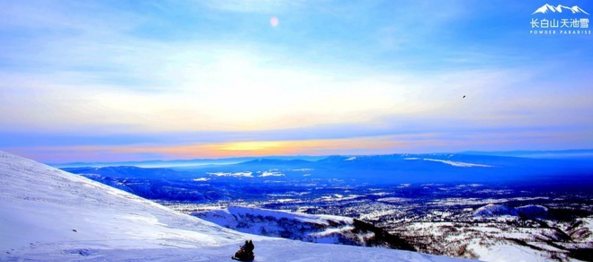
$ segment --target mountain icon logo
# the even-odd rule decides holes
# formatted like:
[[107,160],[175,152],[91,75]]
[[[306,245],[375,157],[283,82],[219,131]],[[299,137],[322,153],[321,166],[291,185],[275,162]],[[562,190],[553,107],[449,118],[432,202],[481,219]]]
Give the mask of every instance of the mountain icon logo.
[[563,11],[569,11],[573,13],[571,14],[583,13],[587,15],[590,15],[587,12],[578,6],[568,7],[569,6],[559,5],[555,6],[548,4],[546,4],[536,10],[532,15],[538,13],[540,13],[545,14],[550,12],[555,13],[563,13]]

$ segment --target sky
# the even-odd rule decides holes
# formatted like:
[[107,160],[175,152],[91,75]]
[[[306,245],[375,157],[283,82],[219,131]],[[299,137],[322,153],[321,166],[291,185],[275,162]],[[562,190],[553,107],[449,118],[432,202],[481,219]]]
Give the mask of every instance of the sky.
[[0,0],[0,149],[47,163],[218,158],[242,156],[291,155],[375,154],[519,150],[556,150],[593,148],[593,36],[584,24],[568,30],[577,34],[563,34],[557,27],[554,34],[532,34],[532,20],[593,19],[585,13],[533,13],[545,4],[575,6],[593,15],[593,2],[564,0],[560,2],[530,1],[406,1],[259,0],[69,1],[56,0],[24,1]]

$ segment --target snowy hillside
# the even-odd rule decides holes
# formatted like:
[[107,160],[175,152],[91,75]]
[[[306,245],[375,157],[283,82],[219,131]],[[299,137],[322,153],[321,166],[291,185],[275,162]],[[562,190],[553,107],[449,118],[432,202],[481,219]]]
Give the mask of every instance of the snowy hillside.
[[287,238],[309,242],[353,245],[364,246],[376,246],[407,250],[416,250],[405,241],[383,230],[365,222],[355,219],[345,217],[326,215],[314,215],[256,208],[251,208],[232,206],[227,208],[201,212],[196,212],[192,214],[205,220],[210,221],[224,227],[247,233],[267,236]]
[[256,245],[256,261],[459,261],[451,258],[431,256],[412,252],[334,245],[311,244],[274,238],[259,237],[236,232],[190,216],[175,212],[159,205],[130,194],[42,164],[0,151],[0,261],[139,261],[230,261],[230,257],[245,238],[253,239]]

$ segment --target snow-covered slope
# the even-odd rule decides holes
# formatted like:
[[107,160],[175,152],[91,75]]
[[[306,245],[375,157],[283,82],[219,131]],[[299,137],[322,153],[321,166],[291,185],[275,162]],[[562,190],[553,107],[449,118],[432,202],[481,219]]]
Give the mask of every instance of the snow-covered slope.
[[352,230],[353,219],[340,217],[324,216],[326,217],[303,214],[293,214],[286,212],[254,208],[232,206],[225,209],[214,210],[195,213],[191,214],[224,227],[247,233],[270,236],[290,238],[295,238],[309,242],[336,243],[341,243],[339,239],[342,233]]
[[544,218],[548,217],[548,208],[540,205],[529,205],[512,208],[505,205],[495,204],[489,204],[479,208],[474,212],[474,216],[478,217],[487,217],[520,216],[527,219],[535,219]]
[[232,206],[225,209],[217,209],[208,211],[191,213],[196,216],[224,227],[247,233],[275,237],[280,237],[316,243],[322,243],[386,247],[407,250],[416,250],[402,239],[372,225],[359,220],[345,217],[326,215],[314,215],[256,208]]
[[451,258],[432,256],[411,252],[347,246],[314,244],[244,234],[229,230],[194,217],[175,212],[159,205],[127,193],[45,165],[0,151],[0,261],[195,261],[228,261],[243,239],[253,239],[256,245],[256,261],[459,261]]
[[198,247],[227,245],[242,240],[244,236],[235,232],[221,228],[213,224],[178,213],[162,206],[125,192],[104,185],[79,176],[64,172],[36,162],[0,152],[0,233],[0,246],[3,253],[27,247],[32,250],[41,245],[53,245],[59,249],[85,248],[90,244],[97,248],[105,249],[173,247]]

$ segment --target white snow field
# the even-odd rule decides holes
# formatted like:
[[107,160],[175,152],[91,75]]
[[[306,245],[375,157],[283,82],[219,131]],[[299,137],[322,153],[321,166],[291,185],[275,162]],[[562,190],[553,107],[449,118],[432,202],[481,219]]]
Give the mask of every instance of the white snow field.
[[98,183],[85,178],[50,167],[40,163],[0,151],[0,261],[231,261],[231,257],[245,239],[254,239],[256,261],[387,261],[427,261],[438,262],[466,260],[396,250],[310,243],[251,235],[236,232],[185,214],[179,213],[152,202],[133,195]]
[[214,223],[221,226],[242,232],[252,234],[279,237],[284,233],[290,235],[288,238],[301,240],[306,242],[340,244],[342,239],[352,243],[356,243],[363,246],[365,245],[365,237],[374,237],[374,232],[367,236],[351,232],[355,229],[353,219],[345,217],[326,215],[315,215],[257,208],[231,206],[225,209],[220,209],[203,212],[191,213],[200,218]]

